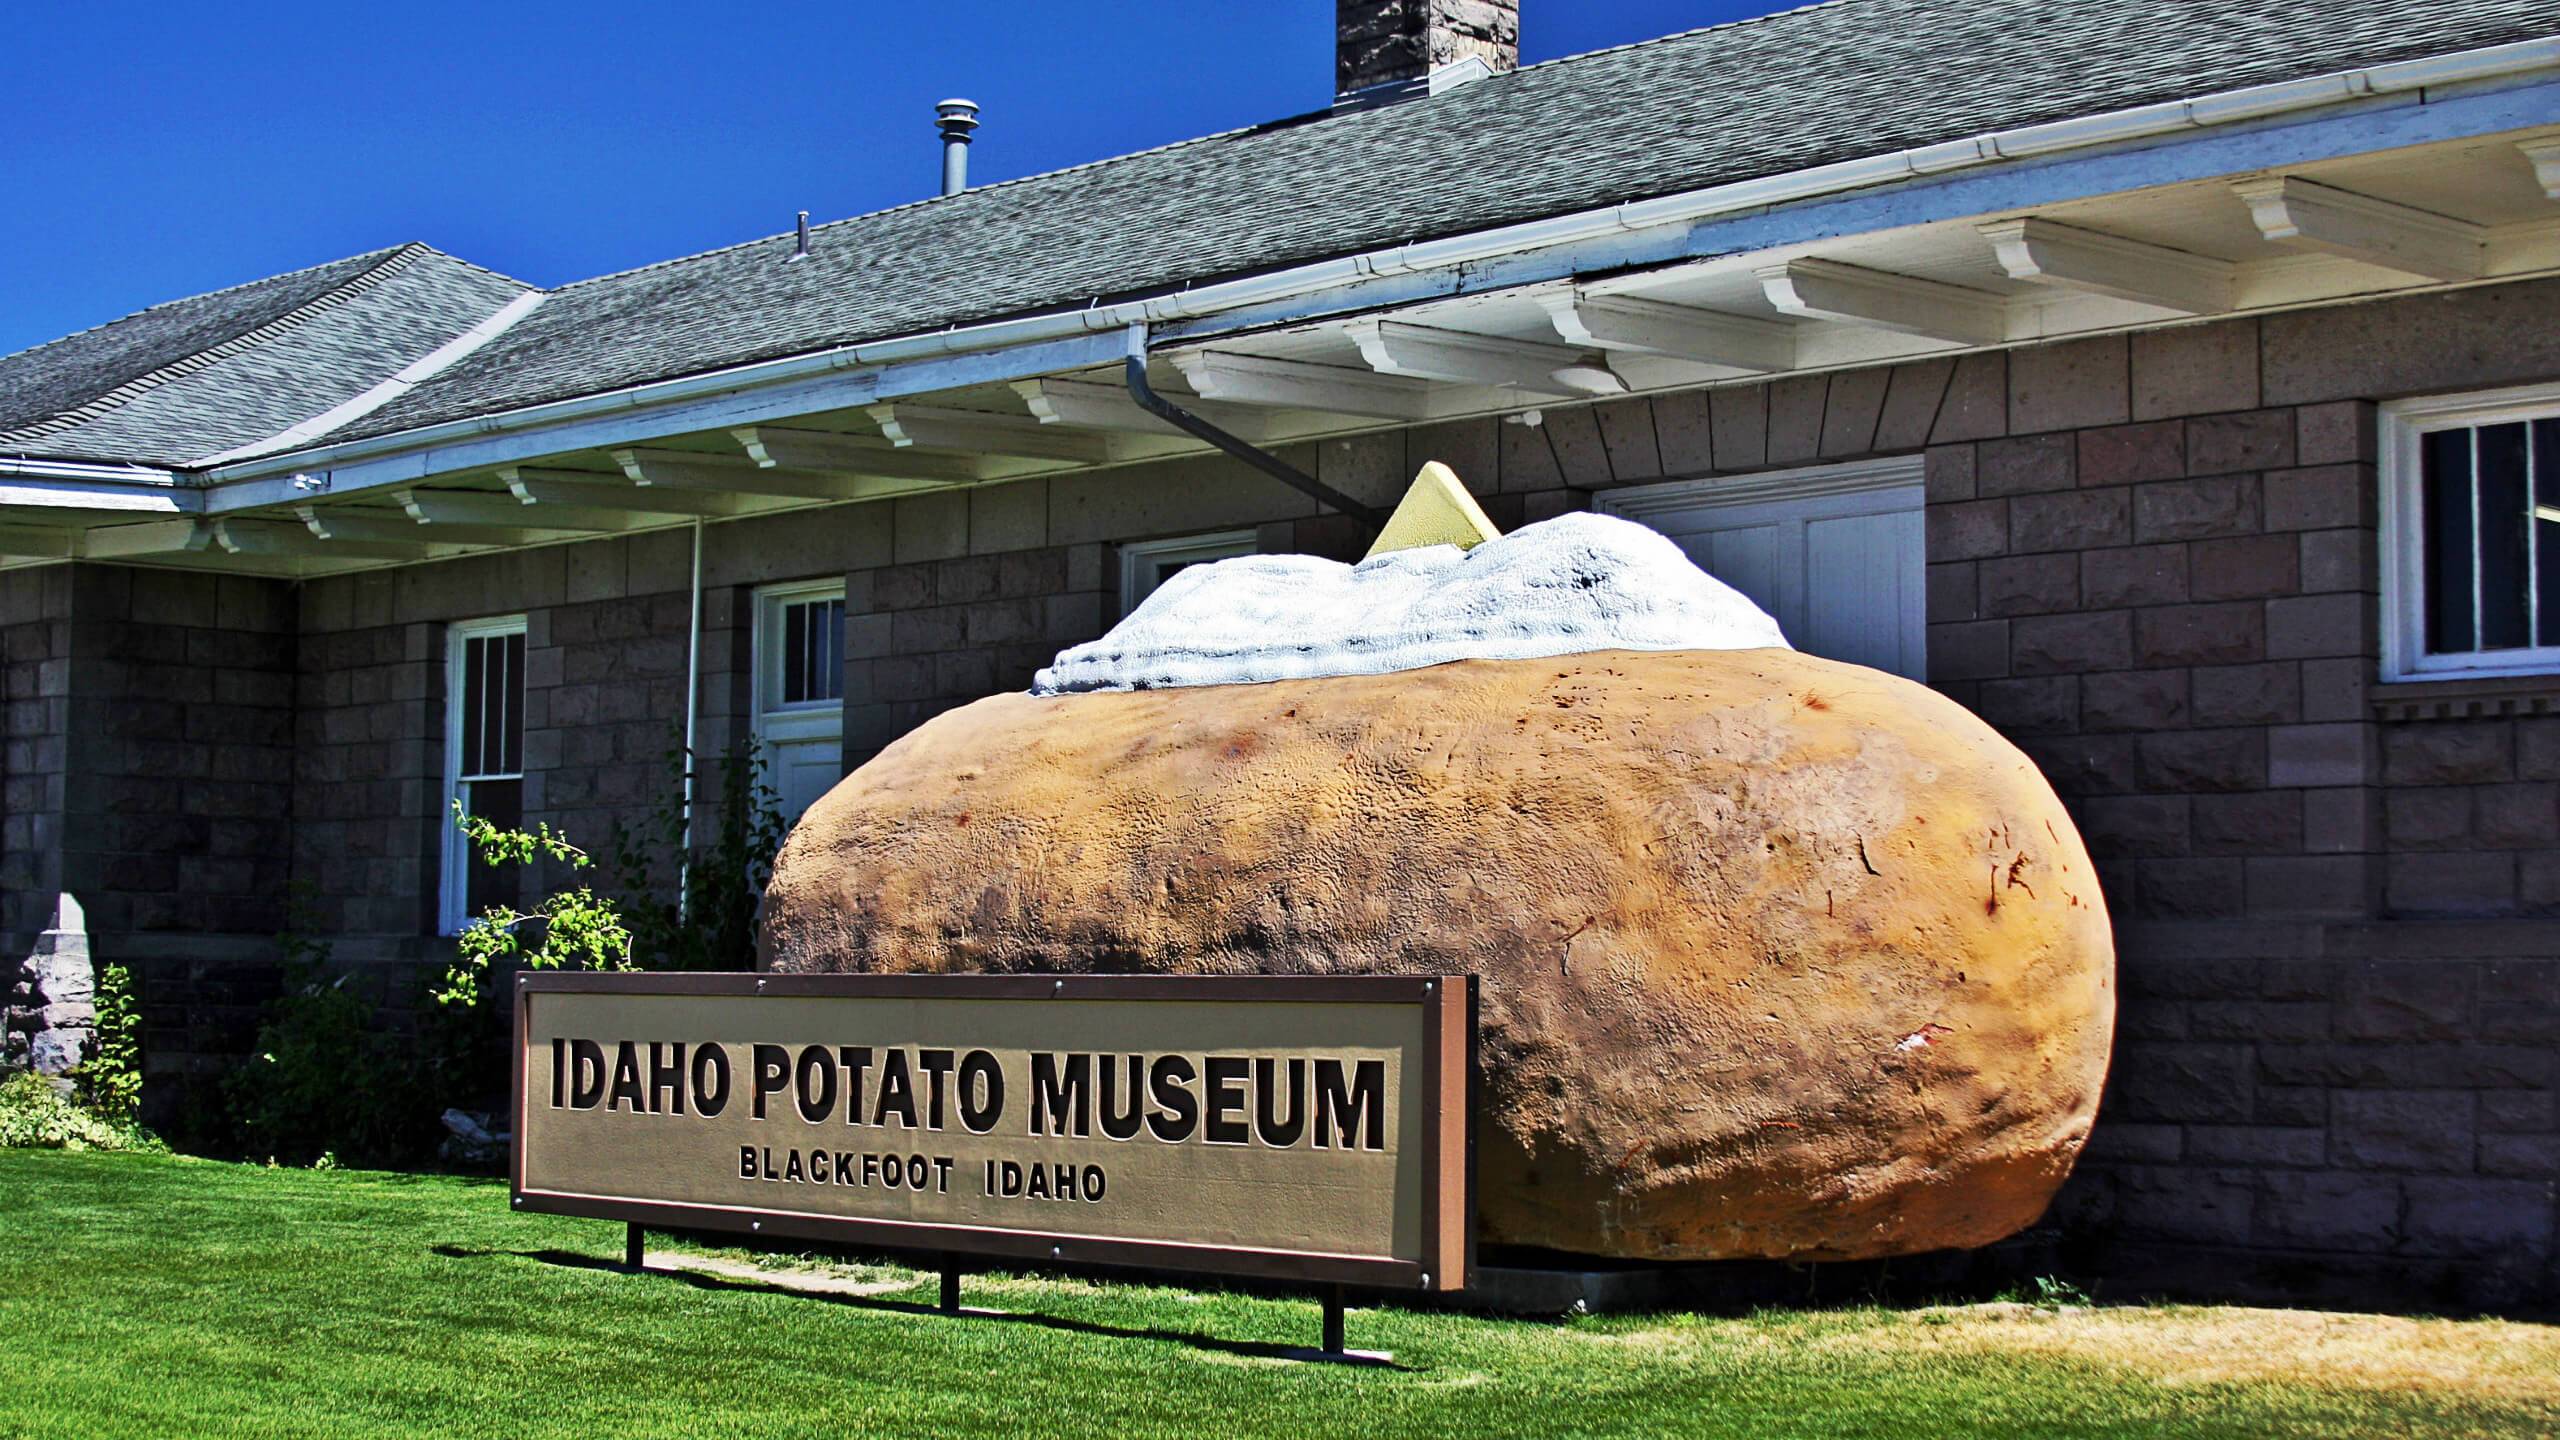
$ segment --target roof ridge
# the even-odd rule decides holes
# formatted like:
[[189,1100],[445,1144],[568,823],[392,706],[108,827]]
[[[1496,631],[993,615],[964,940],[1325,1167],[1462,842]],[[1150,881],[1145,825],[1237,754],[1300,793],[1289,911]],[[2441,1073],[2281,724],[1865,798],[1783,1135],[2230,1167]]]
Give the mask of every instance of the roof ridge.
[[[170,381],[195,372],[290,330],[316,316],[344,305],[408,269],[424,254],[444,254],[420,242],[407,242],[376,252],[363,252],[347,259],[381,258],[357,274],[263,324],[237,334],[126,381],[71,408],[14,430],[0,432],[0,441],[17,442],[37,439],[91,421]],[[345,263],[342,259],[267,278],[271,280]],[[181,299],[194,300],[247,288],[252,282]],[[113,324],[164,307],[155,305],[108,323]]]
[[[1029,184],[1157,154],[1324,117],[1327,112],[1310,112],[1302,116],[1288,117],[1177,140],[1142,149],[1021,176],[971,186],[955,194],[931,195],[820,223],[811,229],[812,239],[833,228],[992,191]],[[774,232],[703,251],[666,258],[565,283],[554,289],[566,291],[727,254],[795,237],[797,232]]]
[[1558,57],[1517,68],[1509,74],[1525,73],[1682,40],[1695,36],[1718,31],[1742,28],[1801,15],[1812,11],[1846,7],[1855,0],[1808,0],[1810,2],[1760,15],[1748,16],[1620,44]]
[[359,393],[323,411],[308,415],[279,431],[217,453],[199,457],[193,464],[204,467],[288,448],[328,434],[392,402],[412,388],[457,363],[504,332],[548,299],[546,292],[528,285],[506,303],[451,339]]
[[420,241],[410,241],[394,249],[411,249],[431,255],[461,267],[519,287],[527,291],[542,291],[544,287]]
[[38,343],[0,357],[10,359],[32,354],[124,323],[176,305],[216,298],[362,259],[385,257],[419,242],[403,243],[302,266],[295,269],[257,277],[214,289],[171,298]]
[[[1329,107],[1180,139],[1153,146],[969,187],[955,195],[929,195],[815,225],[811,232],[813,240],[828,229],[982,193],[1026,185],[1259,132],[1334,119],[1388,113],[1399,107],[1373,107],[1345,111]],[[1848,4],[1853,0],[1814,0],[1802,5],[1764,15],[1751,16],[1546,60],[1487,78],[1493,80],[1674,41],[1715,31],[1738,28]],[[773,232],[698,252],[658,260],[565,283],[554,290],[566,291],[741,251],[793,237],[797,232]],[[1436,96],[1422,96],[1409,103],[1426,103]]]

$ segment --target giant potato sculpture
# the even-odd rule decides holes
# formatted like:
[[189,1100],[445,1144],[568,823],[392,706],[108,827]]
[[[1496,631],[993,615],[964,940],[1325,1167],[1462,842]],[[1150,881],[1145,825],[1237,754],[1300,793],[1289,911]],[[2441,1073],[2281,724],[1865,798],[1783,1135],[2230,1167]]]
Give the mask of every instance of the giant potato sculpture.
[[[2104,1074],[2113,1010],[2108,920],[2084,847],[2046,782],[2020,753],[1962,708],[1911,681],[1786,650],[1771,626],[1760,649],[1609,649],[1237,684],[993,697],[933,720],[851,775],[806,816],[785,847],[768,898],[767,963],[781,971],[1473,972],[1481,984],[1478,1217],[1484,1240],[1635,1259],[1866,1258],[1991,1242],[2036,1220],[2084,1143]],[[1475,603],[1453,642],[1497,654],[1528,649]],[[1572,524],[1659,567],[1667,543],[1593,529],[1622,523],[1575,516]],[[1441,568],[1515,566],[1540,525]],[[1108,636],[1050,676],[1132,658]],[[1621,616],[1582,635],[1650,635]],[[1254,611],[1227,585],[1220,612]]]

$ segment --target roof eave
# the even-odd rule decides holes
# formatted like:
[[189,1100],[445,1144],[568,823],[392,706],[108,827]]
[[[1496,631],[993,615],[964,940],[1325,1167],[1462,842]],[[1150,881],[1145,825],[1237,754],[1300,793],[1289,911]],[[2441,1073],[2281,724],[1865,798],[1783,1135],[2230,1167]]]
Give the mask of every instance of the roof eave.
[[2560,68],[2560,36],[2473,49],[2005,130],[1860,159],[1345,256],[1076,311],[1018,316],[970,326],[854,344],[353,440],[261,455],[210,467],[204,479],[218,486],[364,462],[368,468],[458,443],[704,400],[709,397],[907,363],[954,361],[1050,342],[1107,340],[1135,322],[1156,326],[1234,315],[1393,277],[1438,272],[1640,232],[1656,232],[1884,186],[2293,116],[2359,101],[2510,80]]
[[197,514],[205,508],[206,492],[180,472],[135,464],[0,455],[0,510],[45,512],[47,521],[76,527],[80,522],[121,523],[143,518]]

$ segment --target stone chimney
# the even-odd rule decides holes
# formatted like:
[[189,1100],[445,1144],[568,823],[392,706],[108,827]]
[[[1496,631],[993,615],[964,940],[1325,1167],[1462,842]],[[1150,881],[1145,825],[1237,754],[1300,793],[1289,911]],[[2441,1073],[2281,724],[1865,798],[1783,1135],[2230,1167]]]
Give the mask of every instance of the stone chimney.
[[1496,74],[1517,69],[1519,56],[1519,0],[1337,0],[1337,92],[1343,96],[1385,85],[1414,85],[1446,66],[1474,57]]

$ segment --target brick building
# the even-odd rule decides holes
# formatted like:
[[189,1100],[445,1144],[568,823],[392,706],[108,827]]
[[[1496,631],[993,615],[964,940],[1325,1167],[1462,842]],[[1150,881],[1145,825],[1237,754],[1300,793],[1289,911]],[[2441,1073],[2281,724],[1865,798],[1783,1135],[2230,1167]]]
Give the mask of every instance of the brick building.
[[[710,754],[762,738],[795,805],[940,709],[1025,683],[1058,648],[1096,636],[1175,565],[1260,549],[1357,558],[1368,530],[1277,472],[1292,468],[1353,508],[1389,504],[1423,459],[1448,461],[1505,526],[1596,507],[1652,523],[1773,612],[1803,648],[1921,677],[1985,715],[2043,766],[2084,827],[2118,924],[2122,1010],[2113,1077],[2090,1151],[2055,1217],[2090,1261],[2129,1287],[2513,1305],[2560,1290],[2560,4],[2318,5],[1847,1],[1517,71],[1513,6],[1343,2],[1341,76],[1366,82],[1321,115],[928,201],[545,293],[412,245],[170,304],[0,361],[0,637],[6,687],[0,938],[23,955],[75,894],[94,954],[137,968],[154,1066],[174,1079],[234,1056],[274,973],[288,883],[315,891],[342,960],[432,963],[471,900],[442,817],[451,799],[591,835],[662,800],[669,737],[689,722]],[[1122,373],[1132,343],[1162,396],[1278,458],[1277,469],[1221,454],[1138,406]]]

